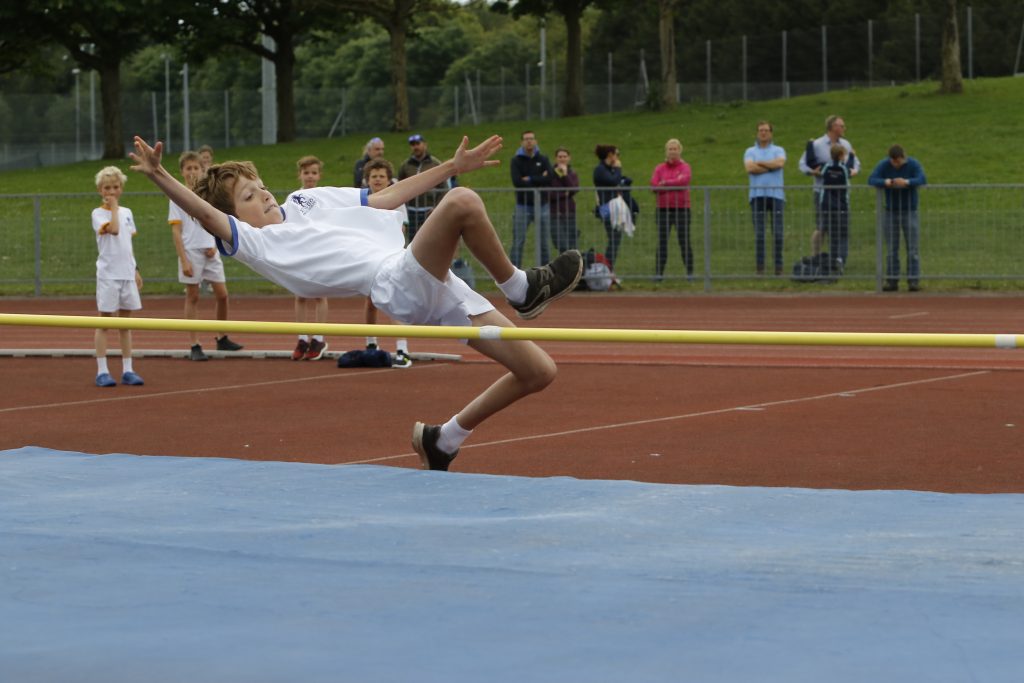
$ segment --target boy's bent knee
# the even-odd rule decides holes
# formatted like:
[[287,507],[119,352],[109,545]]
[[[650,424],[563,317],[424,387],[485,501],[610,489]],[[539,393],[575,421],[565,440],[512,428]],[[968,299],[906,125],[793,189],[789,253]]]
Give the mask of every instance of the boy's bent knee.
[[524,383],[526,389],[531,393],[535,393],[544,390],[553,382],[557,375],[557,367],[554,362],[550,357],[545,357],[543,361],[539,361],[531,366],[528,371],[518,378]]
[[469,188],[461,187],[456,187],[448,191],[441,200],[463,210],[474,210],[482,207],[483,203],[478,194]]

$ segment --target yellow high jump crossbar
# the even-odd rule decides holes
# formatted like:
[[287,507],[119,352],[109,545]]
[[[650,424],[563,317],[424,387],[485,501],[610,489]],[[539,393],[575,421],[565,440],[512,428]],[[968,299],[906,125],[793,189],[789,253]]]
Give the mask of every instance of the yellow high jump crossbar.
[[949,348],[1020,348],[1024,343],[1024,335],[972,333],[918,333],[672,330],[503,327],[490,326],[470,327],[234,321],[24,314],[0,313],[0,325],[102,329],[117,329],[268,334],[316,334],[351,337],[371,336],[417,338],[645,343],[759,345],[918,347]]

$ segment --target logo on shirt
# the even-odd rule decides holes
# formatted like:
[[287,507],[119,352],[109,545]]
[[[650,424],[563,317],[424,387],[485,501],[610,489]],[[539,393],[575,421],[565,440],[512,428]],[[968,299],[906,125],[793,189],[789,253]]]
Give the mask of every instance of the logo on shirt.
[[292,202],[298,205],[299,211],[302,215],[306,215],[316,206],[317,202],[316,198],[312,196],[297,193],[292,195]]

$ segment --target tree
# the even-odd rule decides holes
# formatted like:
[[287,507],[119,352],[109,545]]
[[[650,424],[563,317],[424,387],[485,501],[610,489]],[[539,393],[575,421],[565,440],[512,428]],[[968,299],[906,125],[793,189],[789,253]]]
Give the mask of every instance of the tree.
[[942,74],[940,92],[946,94],[957,94],[963,92],[963,85],[957,16],[957,0],[946,0],[946,12],[942,40]]
[[661,64],[661,91],[660,108],[665,109],[671,109],[678,105],[675,36],[674,24],[675,16],[675,9],[679,0],[659,0],[659,40]]
[[[189,54],[205,55],[218,50],[225,44],[245,50],[273,63],[275,67],[275,88],[277,119],[277,142],[290,142],[296,138],[296,120],[294,98],[295,64],[295,46],[314,28],[325,29],[342,25],[347,16],[340,4],[319,0],[264,0],[257,2],[225,2],[221,0],[195,0],[188,11],[171,18],[175,33],[184,33],[187,39],[186,50]],[[273,46],[264,45],[263,36],[273,39]]]
[[394,101],[394,117],[391,129],[397,131],[409,130],[410,125],[410,116],[408,92],[408,74],[406,41],[414,29],[414,15],[434,11],[440,11],[447,6],[440,0],[334,0],[333,4],[346,10],[364,15],[380,25],[388,32],[390,40],[390,61],[391,83]]
[[529,15],[543,17],[552,12],[556,12],[562,16],[565,22],[567,42],[565,93],[562,116],[578,116],[584,114],[582,72],[582,36],[581,19],[586,8],[592,4],[595,0],[500,0],[491,6],[497,11],[510,12],[517,17]]
[[125,152],[122,126],[120,69],[122,61],[152,39],[152,15],[160,10],[153,0],[138,0],[128,3],[112,0],[20,0],[16,2],[4,2],[0,8],[0,40],[5,46],[10,42],[18,45],[19,35],[30,36],[37,42],[60,44],[81,68],[99,72],[102,112],[104,146],[103,159],[123,159]]

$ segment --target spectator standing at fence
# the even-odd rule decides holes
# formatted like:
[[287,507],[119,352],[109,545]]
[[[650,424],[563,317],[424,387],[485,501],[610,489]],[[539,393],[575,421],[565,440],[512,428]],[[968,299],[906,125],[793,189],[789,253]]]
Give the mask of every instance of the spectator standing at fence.
[[847,162],[847,153],[844,147],[835,143],[830,149],[830,162],[822,168],[821,176],[823,183],[820,210],[823,233],[828,235],[832,258],[823,260],[827,274],[837,270],[837,275],[841,275],[847,263],[849,248],[849,200],[850,172]]
[[[215,315],[217,320],[228,320],[228,291],[223,263],[216,249],[213,237],[198,224],[193,218],[171,200],[168,211],[168,219],[178,264],[178,281],[185,286],[184,317],[192,321],[198,318],[198,306],[203,282],[209,282],[215,298]],[[179,167],[186,186],[193,187],[203,173],[200,153],[187,151],[179,156]],[[193,361],[207,361],[208,357],[202,349],[197,331],[189,331],[190,344],[189,359]],[[244,348],[222,332],[214,336],[217,351],[239,351]]]
[[[96,264],[96,302],[100,316],[108,317],[118,313],[120,317],[131,317],[133,311],[141,309],[140,289],[144,285],[134,257],[132,242],[137,231],[132,212],[129,208],[120,206],[119,201],[127,178],[118,167],[109,166],[100,170],[95,177],[96,188],[102,199],[101,207],[93,209],[91,218],[99,255]],[[117,385],[109,371],[107,357],[107,329],[96,329],[94,335],[97,372],[94,383],[99,387],[112,387]],[[143,380],[133,369],[131,330],[123,329],[119,331],[122,360],[122,385],[143,385]]]
[[571,164],[571,155],[567,148],[561,147],[556,150],[552,188],[558,188],[550,193],[550,209],[553,241],[559,253],[578,248],[578,230],[576,222],[576,205],[575,196],[578,192],[579,184],[578,176]]
[[[829,115],[825,121],[825,135],[808,141],[798,163],[799,170],[806,175],[812,176],[814,180],[815,227],[812,233],[812,255],[822,252],[822,241],[825,234],[822,224],[821,203],[821,194],[823,187],[821,174],[824,167],[828,164],[831,157],[831,148],[835,143],[843,146],[847,153],[846,162],[851,178],[860,172],[860,161],[854,151],[850,142],[844,137],[846,127],[844,119],[837,115]],[[834,253],[836,246],[831,246]]]
[[365,144],[363,156],[356,162],[354,168],[353,187],[365,187],[364,167],[370,160],[383,158],[385,148],[383,140],[378,137],[373,137]]
[[786,162],[785,149],[773,143],[773,125],[767,121],[760,121],[757,126],[757,135],[755,145],[747,149],[744,155],[744,165],[749,177],[749,198],[755,235],[755,261],[757,275],[765,274],[766,245],[765,241],[768,217],[772,224],[774,268],[775,275],[782,275],[783,269],[784,225],[785,196],[784,191],[784,166]]
[[869,185],[885,189],[885,210],[883,214],[883,228],[887,246],[886,279],[883,291],[897,291],[900,272],[900,262],[899,253],[901,232],[906,243],[907,253],[907,279],[909,292],[919,291],[920,263],[919,243],[920,229],[918,211],[918,188],[927,184],[924,168],[915,158],[907,156],[901,145],[895,144],[889,148],[887,157],[878,163],[869,178]]
[[199,155],[200,159],[202,173],[205,173],[212,164],[214,159],[214,149],[209,145],[202,145],[197,151]]
[[[394,183],[394,168],[386,159],[380,158],[369,161],[364,167],[364,182],[370,194],[382,191]],[[411,367],[412,360],[409,354],[408,340],[404,338],[397,338],[396,343],[396,351],[392,360],[392,367],[403,368]],[[371,298],[367,297],[365,303],[365,323],[375,325],[378,321],[378,311]],[[403,217],[401,228],[403,235],[403,239],[408,226],[408,213],[404,203],[397,210]],[[378,341],[376,337],[366,337],[366,350],[374,350],[378,348]]]
[[[296,323],[309,323],[311,317],[317,323],[327,323],[329,305],[326,297],[311,298],[294,296],[294,315]],[[291,356],[293,361],[307,360],[311,361],[320,360],[329,346],[322,334],[300,334],[295,348]],[[298,175],[302,189],[312,189],[318,187],[321,180],[323,164],[316,156],[304,156],[297,161]]]
[[679,139],[668,139],[665,145],[665,161],[657,165],[652,173],[651,184],[657,197],[656,222],[658,229],[658,245],[656,255],[656,276],[659,281],[663,279],[668,253],[669,236],[673,227],[676,229],[678,242],[688,278],[692,277],[694,268],[692,247],[690,237],[690,225],[691,219],[689,186],[692,178],[691,167],[681,156],[682,146]]
[[[414,198],[407,205],[409,221],[407,235],[407,242],[411,242],[419,228],[424,223],[446,192],[457,184],[456,176],[452,176]],[[430,154],[426,140],[419,134],[413,134],[408,139],[411,150],[411,155],[402,165],[399,170],[398,177],[399,182],[430,169],[441,165],[440,160]]]
[[609,203],[617,197],[621,197],[635,218],[638,209],[628,189],[633,182],[630,177],[623,175],[619,149],[612,145],[596,145],[595,154],[600,161],[593,171],[593,182],[597,190],[597,214],[603,223],[607,238],[605,257],[609,263],[610,268],[614,269],[614,265],[624,232],[613,225]]
[[539,189],[543,190],[551,186],[555,174],[549,159],[541,153],[534,132],[528,130],[521,133],[521,144],[510,164],[510,173],[513,185],[517,188],[513,216],[513,237],[510,258],[515,267],[520,267],[529,224],[534,223],[537,228],[536,239],[540,247],[540,263],[546,263],[549,259],[550,222],[549,195],[546,191],[539,192],[539,199],[534,190]]

